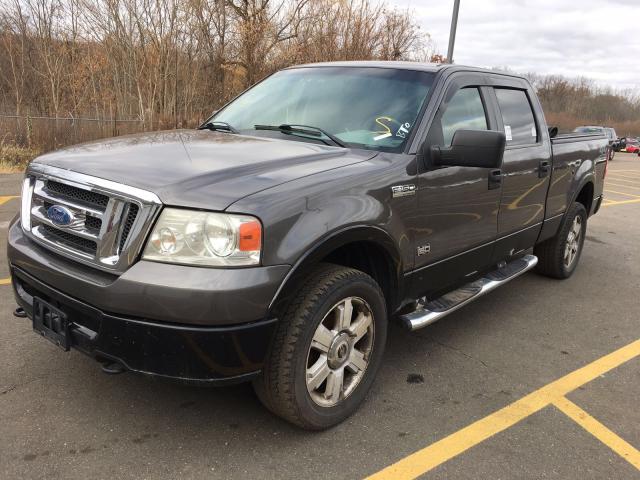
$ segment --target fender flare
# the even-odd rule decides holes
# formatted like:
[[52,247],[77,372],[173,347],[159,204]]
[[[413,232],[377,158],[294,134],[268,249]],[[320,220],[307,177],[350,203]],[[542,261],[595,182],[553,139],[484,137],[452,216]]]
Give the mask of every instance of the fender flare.
[[[595,192],[595,175],[591,170],[589,173],[584,175],[578,184],[578,186],[571,195],[571,199],[567,206],[566,210],[563,214],[563,222],[564,222],[566,215],[570,208],[576,200],[580,193],[587,184],[591,183]],[[591,212],[587,211],[587,216],[589,216]],[[593,198],[590,200],[593,202]]]
[[[401,255],[398,247],[389,233],[380,227],[371,225],[354,225],[336,230],[320,238],[298,258],[278,287],[268,307],[268,311],[271,311],[282,293],[286,288],[290,280],[299,272],[308,266],[317,262],[339,248],[350,243],[361,241],[366,241],[377,245],[386,251],[392,263],[390,271],[395,272],[395,278],[390,279],[394,282],[395,291],[398,292],[403,275],[403,264]],[[390,301],[396,299],[386,299]]]

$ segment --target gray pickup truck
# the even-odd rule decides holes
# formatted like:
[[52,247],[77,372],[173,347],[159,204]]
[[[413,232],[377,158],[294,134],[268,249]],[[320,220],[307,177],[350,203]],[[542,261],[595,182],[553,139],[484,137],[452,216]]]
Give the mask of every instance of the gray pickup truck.
[[389,62],[348,62],[298,66],[275,73],[231,101],[197,129],[156,132],[90,142],[44,155],[30,163],[23,183],[20,215],[10,224],[7,253],[17,302],[16,316],[30,317],[35,331],[67,351],[72,347],[100,361],[107,372],[129,371],[191,383],[216,385],[251,380],[260,399],[272,412],[306,429],[323,429],[339,423],[356,410],[372,384],[382,361],[389,319],[413,330],[424,327],[532,268],[553,278],[568,278],[580,260],[588,217],[600,209],[606,165],[607,138],[599,135],[558,136],[547,127],[537,96],[525,78],[461,66]]

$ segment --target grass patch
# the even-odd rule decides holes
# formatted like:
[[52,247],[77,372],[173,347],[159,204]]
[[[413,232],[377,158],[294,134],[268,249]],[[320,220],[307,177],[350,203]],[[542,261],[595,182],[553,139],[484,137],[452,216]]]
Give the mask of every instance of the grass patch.
[[14,173],[23,172],[30,161],[41,153],[37,149],[26,147],[22,147],[14,144],[0,143],[0,173]]

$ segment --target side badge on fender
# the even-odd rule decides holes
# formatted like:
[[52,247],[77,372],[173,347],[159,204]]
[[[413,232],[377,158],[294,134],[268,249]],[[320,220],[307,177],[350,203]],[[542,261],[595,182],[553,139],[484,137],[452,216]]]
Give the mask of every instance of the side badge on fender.
[[399,185],[391,187],[392,193],[393,198],[415,195],[416,191],[416,186],[413,184],[408,184],[406,185]]

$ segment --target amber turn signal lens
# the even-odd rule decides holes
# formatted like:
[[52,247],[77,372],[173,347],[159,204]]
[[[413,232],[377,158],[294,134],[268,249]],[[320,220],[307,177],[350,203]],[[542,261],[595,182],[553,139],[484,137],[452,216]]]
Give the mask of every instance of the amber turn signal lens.
[[261,248],[261,240],[262,234],[261,229],[261,225],[259,221],[249,221],[241,224],[239,228],[239,242],[238,249],[241,251],[259,251]]

